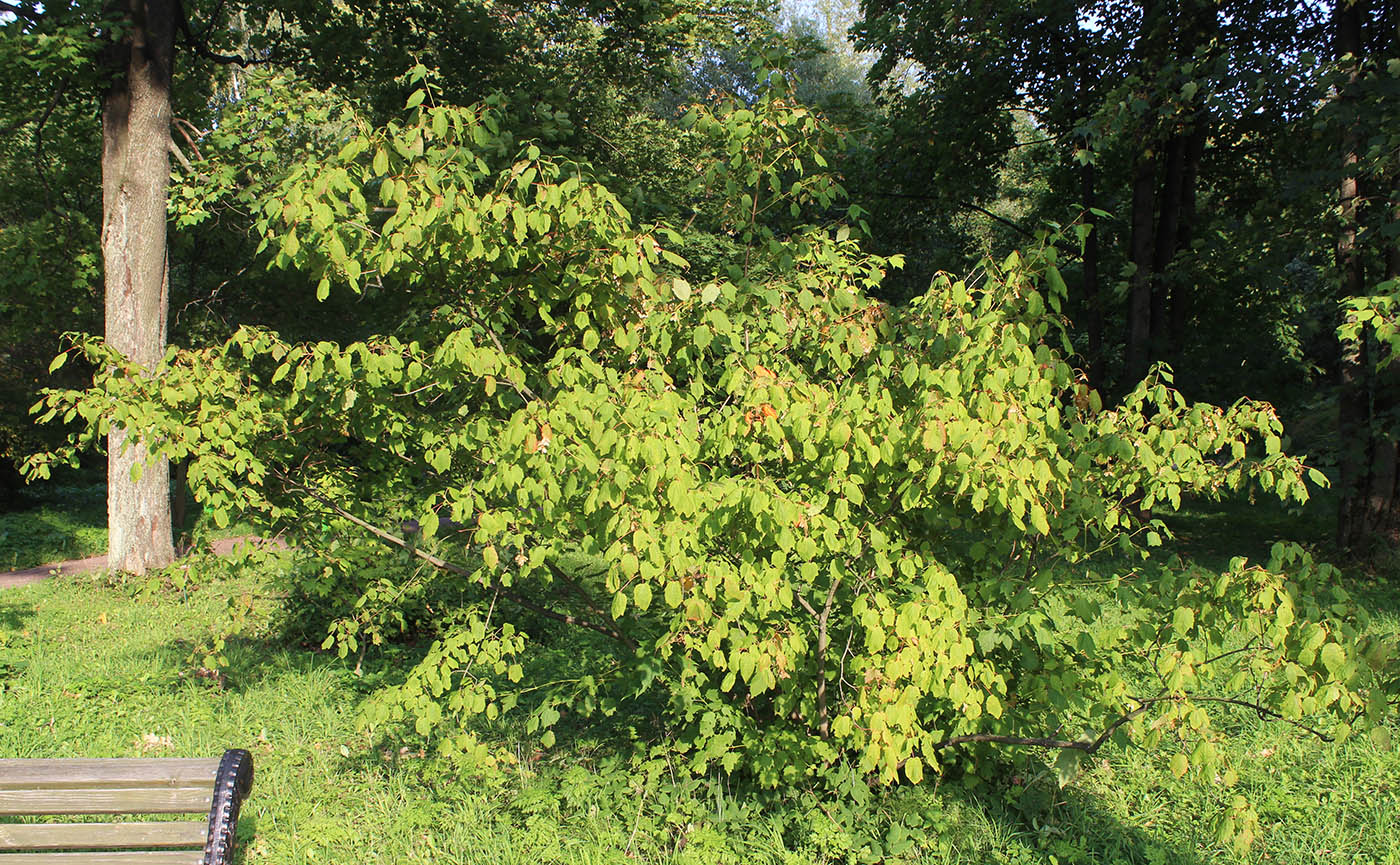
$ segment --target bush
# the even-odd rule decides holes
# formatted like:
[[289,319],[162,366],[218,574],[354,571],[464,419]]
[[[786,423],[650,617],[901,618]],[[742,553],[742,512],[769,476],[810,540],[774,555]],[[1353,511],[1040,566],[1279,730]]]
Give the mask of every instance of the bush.
[[[1174,772],[1215,771],[1214,718],[1237,707],[1340,734],[1377,725],[1397,693],[1393,642],[1364,638],[1330,568],[1282,546],[1264,568],[1239,560],[1214,575],[1149,557],[1167,530],[1150,512],[1179,507],[1183,497],[1267,494],[1302,502],[1307,467],[1281,450],[1280,425],[1270,406],[1245,400],[1227,408],[1185,403],[1164,367],[1108,408],[1069,362],[1055,236],[962,279],[940,274],[924,296],[899,309],[870,298],[896,260],[862,253],[860,208],[837,209],[843,191],[822,166],[840,134],[790,99],[775,76],[755,105],[694,109],[691,123],[713,146],[700,195],[717,196],[741,252],[718,279],[691,286],[668,227],[639,225],[586,168],[513,143],[489,105],[462,109],[412,98],[405,124],[353,130],[340,153],[307,160],[258,205],[280,264],[307,269],[321,288],[412,293],[413,313],[379,337],[352,344],[288,344],[266,330],[244,329],[218,349],[170,352],[159,377],[138,376],[95,339],[81,345],[103,376],[91,391],[51,393],[49,414],[82,415],[90,440],[113,422],[148,432],[147,446],[191,463],[188,479],[214,517],[249,510],[311,551],[351,535],[387,544],[431,568],[339,572],[325,594],[347,609],[327,641],[346,653],[404,613],[399,598],[434,614],[440,635],[425,658],[375,704],[374,721],[408,720],[451,752],[474,753],[466,718],[522,711],[547,748],[562,714],[595,718],[654,706],[665,751],[695,772],[745,770],[766,785],[792,784],[847,759],[869,778],[912,781],[995,746],[1055,747],[1063,777],[1108,740],[1159,746]],[[551,677],[530,661],[547,628],[586,630],[603,647],[577,676]],[[306,572],[306,593],[320,593],[326,573]]]

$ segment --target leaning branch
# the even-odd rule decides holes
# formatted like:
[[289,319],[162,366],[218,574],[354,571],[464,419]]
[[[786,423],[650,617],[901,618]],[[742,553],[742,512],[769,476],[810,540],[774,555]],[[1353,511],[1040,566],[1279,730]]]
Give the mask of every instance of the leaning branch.
[[[279,472],[278,477],[290,487],[294,488],[387,544],[397,547],[439,569],[462,576],[470,577],[473,573],[469,569],[446,560],[420,548],[408,540],[371,523],[346,510],[330,499],[310,488],[295,481]],[[588,629],[607,636],[630,650],[636,650],[637,643],[616,629],[571,615],[561,613],[538,604],[519,594],[497,581],[493,581],[490,587],[500,592],[520,606],[546,617],[563,623]]]
[[1259,704],[1239,699],[1182,694],[1149,698],[1131,698],[1138,706],[1116,719],[1093,740],[1068,740],[1045,737],[1019,737],[994,734],[975,734],[951,737],[933,746],[934,751],[957,745],[976,742],[1056,749],[1078,750],[1090,755],[1098,751],[1119,727],[1137,717],[1156,703],[1185,701],[1218,703],[1251,709],[1264,721],[1283,721],[1304,731],[1325,742],[1332,742],[1334,738],[1319,730],[1295,720],[1289,719],[1278,713]]

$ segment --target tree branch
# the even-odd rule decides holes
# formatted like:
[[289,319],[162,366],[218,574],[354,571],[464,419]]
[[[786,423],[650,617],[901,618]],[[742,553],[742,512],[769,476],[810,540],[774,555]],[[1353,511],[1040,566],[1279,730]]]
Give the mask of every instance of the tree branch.
[[1078,750],[1091,755],[1101,748],[1119,727],[1141,714],[1156,703],[1186,701],[1219,703],[1251,709],[1264,721],[1280,720],[1303,730],[1325,742],[1333,742],[1333,737],[1298,721],[1291,720],[1259,704],[1238,699],[1183,694],[1150,698],[1129,698],[1139,704],[1136,708],[1117,718],[1093,740],[1067,740],[1043,737],[1019,737],[994,734],[975,734],[951,737],[933,746],[934,751],[960,744],[978,742],[1022,746]]
[[47,106],[37,118],[22,118],[0,131],[0,137],[7,136],[17,131],[32,122],[37,122],[40,129],[45,125],[54,111],[68,84],[68,80],[65,76],[59,81]]
[[[976,211],[998,222],[1031,239],[1038,239],[1036,234],[1031,230],[976,204],[965,201],[952,202],[962,208]],[[941,201],[942,197],[926,194],[881,191],[872,193],[880,197],[893,198],[901,198],[914,200]]]
[[[471,577],[472,571],[421,549],[406,539],[376,526],[346,510],[327,497],[279,472],[273,472],[280,480],[326,507],[336,514],[368,532],[381,541],[401,549],[439,569],[462,576]],[[582,627],[604,635],[618,642],[630,650],[638,648],[636,643],[616,629],[574,616],[557,612],[536,603],[515,592],[498,581],[492,581],[490,586],[521,606],[538,614],[566,624]]]
[[239,56],[220,54],[211,50],[202,35],[197,35],[193,32],[183,0],[176,0],[177,18],[177,25],[188,46],[196,55],[223,65],[237,65],[245,68],[270,62],[271,56],[256,60]]
[[841,580],[839,575],[832,579],[825,603],[818,620],[818,680],[816,696],[818,713],[818,733],[822,739],[828,739],[830,735],[830,723],[827,699],[827,684],[825,676],[826,654],[829,644],[828,621]]
[[593,597],[575,580],[570,577],[558,566],[546,560],[545,565],[554,577],[560,581],[578,596],[584,605],[593,612],[600,615],[604,615],[604,611],[595,603]]
[[169,151],[184,169],[191,174],[195,173],[192,165],[188,159],[175,142],[173,138],[167,141]]

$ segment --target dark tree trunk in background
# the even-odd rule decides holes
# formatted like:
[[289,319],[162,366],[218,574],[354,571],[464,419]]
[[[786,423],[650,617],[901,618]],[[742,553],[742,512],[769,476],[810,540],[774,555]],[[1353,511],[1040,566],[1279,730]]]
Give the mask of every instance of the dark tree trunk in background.
[[[1400,365],[1377,366],[1387,349],[1371,335],[1368,325],[1356,341],[1340,345],[1338,377],[1339,484],[1338,545],[1366,554],[1378,542],[1395,543],[1400,525],[1400,498],[1397,494],[1399,456],[1397,452],[1396,413],[1400,408]],[[1367,282],[1366,253],[1359,240],[1365,235],[1384,245],[1372,251],[1382,264],[1385,279],[1394,277],[1400,266],[1393,239],[1385,239],[1384,225],[1395,217],[1386,200],[1394,194],[1391,178],[1375,177],[1363,184],[1359,154],[1369,134],[1363,128],[1364,117],[1355,104],[1355,91],[1365,71],[1367,5],[1362,1],[1340,4],[1334,10],[1333,24],[1337,57],[1349,61],[1348,78],[1339,91],[1339,100],[1353,111],[1346,113],[1342,149],[1343,178],[1339,190],[1339,223],[1336,246],[1336,260],[1343,298],[1371,294],[1374,287]],[[1373,47],[1388,55],[1398,39],[1390,23],[1373,36]],[[1367,186],[1381,190],[1382,200],[1363,207]]]
[[[1378,541],[1393,545],[1400,539],[1400,431],[1396,428],[1400,419],[1400,361],[1392,357],[1383,367],[1373,362],[1370,371],[1373,377],[1370,404],[1370,446],[1367,464],[1368,484],[1365,508],[1365,528],[1368,541]],[[1399,173],[1390,179],[1388,201],[1378,201],[1373,209],[1378,236],[1386,237],[1383,227],[1394,228],[1400,221],[1400,214],[1396,210],[1400,178]],[[1383,280],[1400,279],[1400,236],[1386,241],[1382,253]],[[1389,350],[1377,343],[1376,350],[1381,353]]]
[[1099,237],[1098,218],[1090,211],[1097,207],[1095,165],[1086,162],[1081,168],[1081,189],[1082,203],[1085,208],[1085,222],[1089,229],[1084,245],[1083,256],[1083,293],[1087,317],[1088,347],[1088,373],[1091,386],[1100,390],[1104,387],[1103,312],[1099,297]]
[[1151,330],[1154,250],[1155,182],[1157,158],[1152,145],[1148,142],[1137,156],[1134,172],[1130,250],[1130,259],[1135,267],[1130,286],[1129,326],[1127,360],[1128,386],[1146,374],[1151,358]]
[[[1179,222],[1176,243],[1176,250],[1189,250],[1194,233],[1197,216],[1197,183],[1207,141],[1207,133],[1204,116],[1198,116],[1188,139],[1185,164],[1183,172]],[[1170,343],[1178,356],[1184,356],[1187,350],[1186,340],[1187,326],[1191,315],[1193,288],[1191,281],[1186,279],[1177,279],[1172,286],[1170,302]]]
[[[135,364],[154,370],[165,350],[168,283],[166,221],[171,113],[170,96],[176,11],[174,0],[118,0],[108,10],[127,17],[121,43],[111,46],[112,81],[102,101],[102,134],[103,215],[101,235],[105,289],[105,331],[107,343]],[[108,437],[108,491],[109,563],[112,568],[139,574],[173,561],[168,464],[164,459],[151,459],[142,447],[126,444],[126,430],[113,428]]]
[[1164,149],[1166,155],[1161,192],[1153,258],[1150,339],[1152,360],[1174,359],[1173,347],[1168,344],[1170,335],[1168,320],[1169,295],[1172,291],[1171,264],[1178,248],[1178,231],[1182,201],[1188,137],[1177,131],[1169,139]]
[[[1364,335],[1355,342],[1342,344],[1338,370],[1339,498],[1337,542],[1340,547],[1352,547],[1364,538],[1364,524],[1360,496],[1364,487],[1363,478],[1369,428],[1369,408],[1365,384],[1366,342]],[[1361,295],[1365,290],[1364,262],[1357,245],[1359,222],[1358,133],[1354,119],[1345,134],[1342,151],[1343,177],[1339,190],[1340,220],[1336,244],[1336,265],[1341,278],[1341,292],[1344,297]],[[1334,16],[1336,50],[1339,58],[1349,55],[1358,59],[1361,51],[1361,10],[1359,5],[1338,4]],[[1353,62],[1349,80],[1339,97],[1346,102],[1350,99],[1349,91],[1359,77],[1359,65]]]

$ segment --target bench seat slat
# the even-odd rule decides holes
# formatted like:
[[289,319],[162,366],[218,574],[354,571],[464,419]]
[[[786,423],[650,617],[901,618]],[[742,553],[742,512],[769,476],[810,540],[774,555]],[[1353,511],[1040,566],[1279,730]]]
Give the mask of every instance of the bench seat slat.
[[83,814],[191,813],[208,812],[212,802],[213,782],[200,787],[154,788],[75,789],[16,789],[0,790],[0,815]]
[[217,773],[219,761],[215,759],[162,758],[158,759],[0,759],[0,790],[13,789],[102,787],[185,787],[212,784]]
[[203,865],[203,850],[166,851],[122,851],[78,853],[0,853],[0,865]]
[[77,823],[63,824],[0,824],[0,850],[46,850],[100,848],[124,849],[131,848],[204,847],[207,835],[207,822],[182,821],[174,822]]

